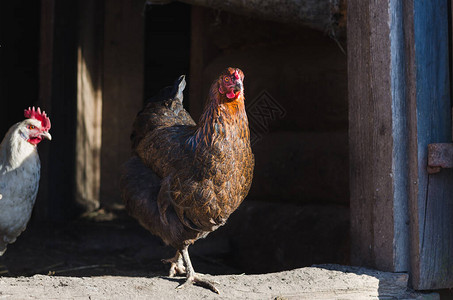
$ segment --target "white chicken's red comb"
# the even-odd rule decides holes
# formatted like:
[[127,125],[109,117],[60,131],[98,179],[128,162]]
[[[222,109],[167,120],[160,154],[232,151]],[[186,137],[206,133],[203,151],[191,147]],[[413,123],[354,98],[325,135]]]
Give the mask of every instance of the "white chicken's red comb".
[[35,108],[35,107],[30,108],[30,106],[28,109],[24,110],[24,114],[25,118],[31,119],[35,119],[41,122],[42,128],[46,131],[48,131],[51,127],[50,119],[49,119],[44,111],[41,112],[40,108],[38,107],[36,111]]

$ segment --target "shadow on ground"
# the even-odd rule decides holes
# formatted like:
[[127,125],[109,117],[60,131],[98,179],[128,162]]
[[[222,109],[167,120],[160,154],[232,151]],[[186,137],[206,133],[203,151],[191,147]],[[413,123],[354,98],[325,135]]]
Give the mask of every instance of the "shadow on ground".
[[[250,274],[265,273],[286,270],[323,263],[348,264],[349,248],[349,224],[348,209],[341,206],[305,206],[285,205],[248,201],[231,217],[226,226],[209,235],[206,239],[198,241],[189,249],[194,267],[197,272],[216,275],[237,274],[245,273]],[[161,258],[168,258],[174,256],[174,251],[144,229],[122,209],[108,212],[102,210],[82,217],[69,223],[58,225],[32,223],[29,227],[7,251],[0,261],[1,265],[0,276],[31,276],[37,274],[67,276],[101,276],[105,275],[126,276],[167,276],[168,266],[161,263]]]

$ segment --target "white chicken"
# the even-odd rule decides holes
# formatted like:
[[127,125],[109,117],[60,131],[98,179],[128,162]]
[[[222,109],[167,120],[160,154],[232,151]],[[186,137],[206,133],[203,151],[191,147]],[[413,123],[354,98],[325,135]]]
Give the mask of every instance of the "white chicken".
[[0,145],[0,255],[3,255],[6,250],[8,244],[15,242],[16,238],[24,231],[30,218],[37,194],[38,190],[40,175],[40,162],[37,150],[37,145],[44,139],[51,140],[51,136],[48,132],[51,126],[50,121],[45,112],[33,107],[24,111],[25,120],[17,123],[10,128],[6,134]]

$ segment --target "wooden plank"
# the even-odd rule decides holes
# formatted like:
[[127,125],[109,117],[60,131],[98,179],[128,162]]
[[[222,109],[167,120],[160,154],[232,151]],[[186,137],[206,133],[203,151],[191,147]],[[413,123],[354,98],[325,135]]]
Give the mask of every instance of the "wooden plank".
[[428,143],[438,143],[451,142],[451,118],[449,72],[448,35],[448,1],[444,0],[434,1],[406,1],[406,19],[410,25],[406,27],[408,67],[409,65],[407,85],[410,116],[411,132],[415,132],[410,147],[412,160],[410,165],[411,171],[410,187],[411,233],[411,270],[413,286],[418,289],[430,289],[449,288],[453,287],[453,225],[453,172],[449,170],[443,170],[436,174],[429,175],[427,171]]
[[393,255],[394,271],[409,271],[410,267],[410,250],[409,205],[409,195],[407,187],[409,183],[409,171],[408,167],[409,161],[409,144],[410,136],[408,130],[408,119],[406,95],[406,65],[404,31],[404,9],[402,1],[394,0],[389,1],[390,26],[391,64],[391,84],[392,106],[392,130],[393,146],[392,153],[393,157],[392,166],[392,173],[394,184],[393,196],[394,230],[394,251]]
[[103,0],[79,0],[79,23],[77,89],[77,124],[76,147],[76,191],[75,200],[82,207],[89,211],[93,210],[99,207],[100,182],[100,163],[101,159],[100,154],[101,147],[102,103],[102,43],[103,21]]
[[121,202],[119,188],[119,181],[120,167],[130,156],[130,147],[129,138],[133,121],[143,102],[144,56],[144,19],[143,14],[144,2],[140,0],[129,1],[125,0],[105,2],[104,41],[104,62],[103,91],[102,120],[101,179],[101,205],[112,206]]
[[350,0],[348,4],[348,68],[350,171],[351,215],[352,263],[375,267],[382,270],[395,271],[408,271],[408,255],[407,196],[405,192],[406,178],[407,136],[405,136],[404,77],[404,63],[401,59],[402,46],[400,42],[402,34],[402,5],[392,0],[373,2]]

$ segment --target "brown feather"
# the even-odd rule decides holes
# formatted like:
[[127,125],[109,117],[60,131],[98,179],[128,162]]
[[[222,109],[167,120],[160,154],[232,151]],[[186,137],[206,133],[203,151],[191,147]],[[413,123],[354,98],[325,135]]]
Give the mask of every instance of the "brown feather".
[[[138,124],[152,124],[146,127],[147,131],[139,141],[135,141],[135,155],[125,166],[122,178],[122,188],[123,198],[130,213],[141,222],[143,226],[177,249],[193,242],[224,224],[230,215],[241,203],[249,191],[253,176],[254,160],[250,145],[248,122],[245,110],[243,90],[233,100],[222,93],[222,78],[232,75],[237,69],[229,68],[212,84],[205,109],[196,127],[184,108],[176,113],[172,110],[174,99],[167,100],[147,105],[141,113],[141,117],[146,116],[149,120],[134,122]],[[179,114],[185,118],[178,118]]]

